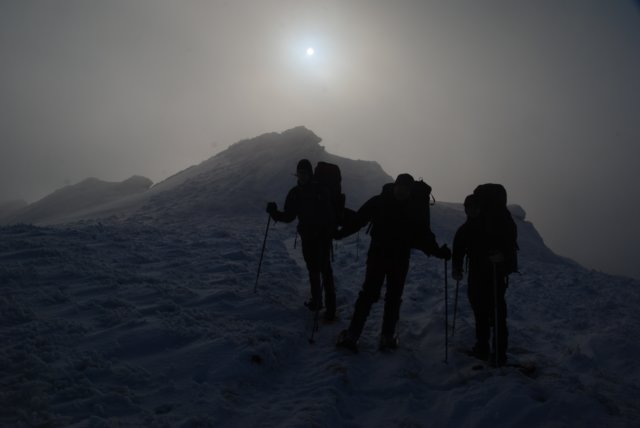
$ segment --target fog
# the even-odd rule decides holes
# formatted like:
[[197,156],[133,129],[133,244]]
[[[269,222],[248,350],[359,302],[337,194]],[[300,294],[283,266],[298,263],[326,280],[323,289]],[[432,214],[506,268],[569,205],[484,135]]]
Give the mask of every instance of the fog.
[[[502,182],[507,188],[511,202],[521,204],[551,249],[594,269],[640,277],[636,247],[640,241],[639,213],[640,103],[640,14],[637,2],[584,0],[526,2],[522,1],[318,1],[268,0],[260,1],[58,0],[54,2],[8,0],[0,5],[0,201],[21,198],[31,202],[62,186],[93,176],[116,182],[138,173],[157,181],[213,155],[238,140],[303,124],[321,137],[328,151],[342,156],[378,161],[391,176],[405,171],[429,181],[438,200],[459,202],[481,182]],[[306,56],[308,46],[315,48],[314,56]]]

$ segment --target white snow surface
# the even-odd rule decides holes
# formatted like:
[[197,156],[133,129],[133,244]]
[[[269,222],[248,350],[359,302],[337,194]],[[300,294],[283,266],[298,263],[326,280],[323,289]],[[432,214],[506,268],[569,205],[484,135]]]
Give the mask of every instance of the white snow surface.
[[[325,152],[314,134],[301,127],[280,134],[272,133],[238,143],[218,155],[143,192],[99,206],[88,200],[94,212],[86,216],[86,201],[67,200],[67,217],[54,206],[40,211],[41,226],[18,224],[0,227],[0,427],[382,427],[637,427],[640,419],[640,339],[640,281],[590,271],[551,252],[520,206],[510,206],[518,225],[521,273],[512,275],[507,295],[511,362],[534,363],[537,369],[530,377],[514,368],[472,370],[477,362],[461,352],[474,344],[474,325],[464,280],[459,287],[455,335],[451,335],[457,284],[448,279],[448,315],[450,335],[447,364],[445,360],[445,294],[444,261],[413,253],[399,323],[400,348],[391,353],[377,350],[383,302],[375,304],[360,341],[360,352],[354,355],[334,347],[337,334],[346,327],[363,280],[368,239],[364,232],[336,243],[334,265],[340,318],[333,324],[322,324],[310,344],[314,318],[302,303],[309,298],[308,281],[294,225],[271,224],[256,292],[256,278],[267,221],[265,202],[275,199],[281,207],[287,191],[296,181],[292,174],[299,157],[340,163],[348,207],[355,208],[391,179],[376,163],[339,158]],[[438,202],[432,209],[432,226],[439,243],[450,243],[465,217],[461,204]]]
[[[640,410],[638,281],[591,272],[569,261],[522,248],[521,274],[512,276],[508,294],[511,360],[536,363],[537,370],[531,378],[512,368],[472,370],[476,362],[460,351],[473,344],[473,320],[466,296],[466,284],[460,284],[455,336],[449,338],[448,363],[444,363],[444,262],[414,252],[399,323],[400,349],[386,354],[377,349],[383,302],[374,305],[356,355],[334,348],[337,333],[347,324],[363,278],[368,236],[363,233],[336,243],[334,267],[338,293],[339,321],[321,325],[311,345],[312,316],[302,304],[308,297],[307,279],[293,225],[271,224],[256,293],[256,275],[266,224],[266,215],[211,217],[208,222],[155,224],[130,221],[118,224],[85,223],[54,227],[19,225],[0,227],[0,426],[17,427],[37,426],[104,427],[120,426],[187,427],[520,427],[637,426]],[[517,221],[523,242],[535,241],[527,224]],[[449,279],[449,320],[452,324],[455,283]],[[439,226],[436,232],[441,243],[451,241],[451,233]],[[442,209],[461,212],[461,207],[450,203]]]

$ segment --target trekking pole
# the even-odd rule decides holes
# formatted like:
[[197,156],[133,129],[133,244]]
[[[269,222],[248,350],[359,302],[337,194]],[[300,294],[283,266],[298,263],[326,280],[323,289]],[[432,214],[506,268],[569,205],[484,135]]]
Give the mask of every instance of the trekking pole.
[[263,257],[266,245],[266,242],[270,224],[271,220],[271,216],[272,215],[268,214],[268,220],[265,233],[259,262],[256,279],[254,289],[254,293],[258,292],[257,291],[258,281],[260,275],[262,260],[263,262]]
[[[458,302],[458,297],[459,285],[460,281],[456,280],[455,298],[454,301],[454,313],[453,320],[452,333],[452,337],[454,336],[455,332],[456,318]],[[469,260],[468,255],[465,259],[465,270],[468,274],[469,270]]]
[[310,345],[315,343],[314,337],[315,335],[315,332],[319,330],[319,314],[320,310],[319,308],[315,310],[314,319],[312,327],[312,331],[311,335],[308,340]]
[[500,367],[499,358],[499,342],[498,311],[498,295],[497,278],[497,274],[496,263],[492,261],[493,275],[494,297],[494,311],[495,315],[494,324],[494,343],[495,347],[494,351],[495,355],[495,361],[496,367]]
[[453,326],[452,324],[452,337],[454,336],[455,332],[456,319],[458,302],[458,293],[460,280],[456,280],[455,296],[454,301]]
[[447,269],[447,261],[445,258],[444,263],[444,280],[445,302],[445,359],[444,363],[448,363],[448,283],[447,274],[448,276]]
[[330,255],[331,263],[334,263],[335,259],[335,249],[337,245],[338,244],[333,241],[331,241],[330,251]]
[[[318,301],[317,306],[317,307],[315,311],[313,323],[311,336],[309,338],[309,344],[314,344],[315,342],[314,338],[315,334],[319,329],[319,314],[321,305]],[[320,295],[323,296],[324,292],[324,280],[322,280],[321,285],[321,291]]]

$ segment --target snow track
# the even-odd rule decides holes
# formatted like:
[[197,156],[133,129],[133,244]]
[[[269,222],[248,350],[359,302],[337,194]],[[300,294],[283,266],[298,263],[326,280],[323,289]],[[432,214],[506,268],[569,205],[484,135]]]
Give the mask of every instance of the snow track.
[[[334,348],[335,337],[347,324],[364,275],[367,239],[362,235],[357,252],[355,236],[337,244],[334,263],[340,320],[333,324],[321,324],[314,345],[308,343],[312,316],[301,303],[308,298],[307,275],[298,248],[293,249],[294,227],[280,224],[270,230],[257,293],[252,292],[264,231],[264,218],[212,218],[207,223],[154,225],[131,222],[119,224],[79,224],[49,229],[22,225],[0,228],[0,426],[49,426],[310,427],[402,427],[587,426],[632,427],[640,417],[640,379],[637,358],[640,352],[639,282],[584,270],[574,264],[525,258],[508,291],[511,357],[535,362],[540,369],[533,380],[514,370],[468,370],[473,361],[455,350],[472,345],[473,325],[465,284],[461,284],[456,335],[450,340],[449,363],[444,365],[444,306],[442,261],[414,253],[404,297],[399,328],[401,348],[389,354],[377,351],[383,301],[373,307],[361,340],[357,356]],[[450,301],[453,305],[454,281],[450,281]]]

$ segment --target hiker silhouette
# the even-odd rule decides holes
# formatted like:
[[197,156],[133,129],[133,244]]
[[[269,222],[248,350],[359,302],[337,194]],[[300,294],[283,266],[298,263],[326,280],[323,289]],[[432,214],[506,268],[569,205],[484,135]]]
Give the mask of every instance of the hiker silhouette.
[[[475,318],[476,341],[471,351],[471,355],[499,366],[506,364],[508,343],[507,308],[505,296],[508,285],[508,275],[517,271],[517,228],[506,205],[506,191],[502,185],[489,183],[478,186],[472,195],[467,196],[464,203],[467,219],[454,236],[452,278],[458,281],[462,280],[464,275],[464,261],[466,255],[468,263],[468,296]],[[490,334],[493,326],[493,336]]]
[[[384,185],[382,193],[371,198],[356,212],[345,216],[344,226],[336,234],[336,239],[341,239],[354,233],[370,222],[371,226],[370,232],[371,238],[367,259],[367,265],[365,279],[354,307],[354,311],[349,327],[341,332],[336,345],[357,351],[357,342],[362,332],[371,307],[379,298],[386,278],[386,288],[383,321],[380,342],[380,349],[391,349],[397,347],[397,339],[395,335],[406,277],[408,272],[411,248],[418,248],[429,255],[449,259],[451,254],[447,246],[439,247],[426,222],[420,220],[415,211],[416,205],[416,189],[419,184],[429,187],[424,182],[416,182],[410,174],[400,174],[393,184]],[[429,201],[427,198],[422,206],[428,208]],[[424,211],[424,218],[428,214]]]
[[301,238],[303,255],[308,272],[309,278],[311,297],[305,304],[311,311],[319,311],[322,307],[323,289],[325,309],[324,318],[328,321],[335,319],[336,305],[336,295],[331,261],[332,236],[335,229],[336,217],[329,189],[313,180],[313,169],[309,160],[303,159],[297,163],[297,185],[288,192],[284,206],[284,211],[279,211],[275,202],[268,202],[266,210],[273,220],[289,223],[298,218],[297,230]]

